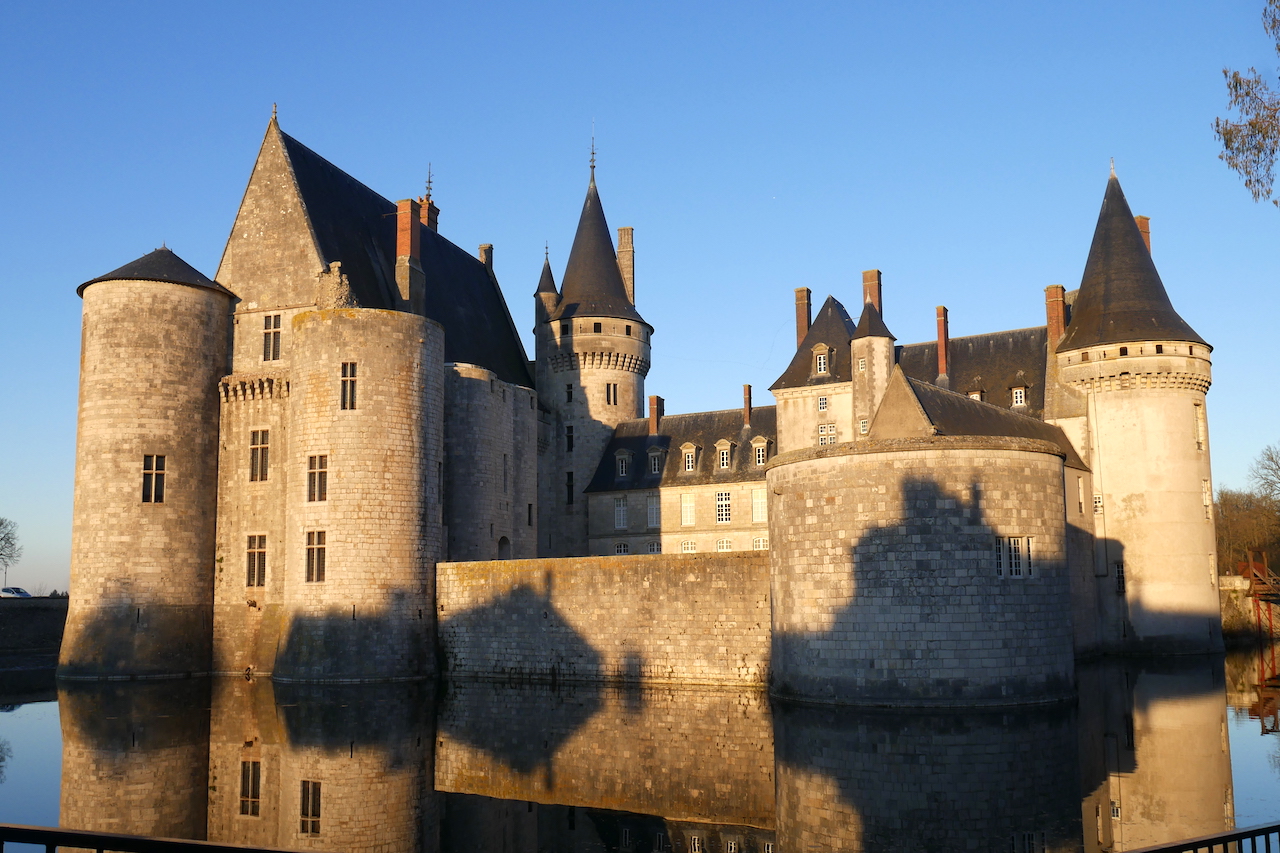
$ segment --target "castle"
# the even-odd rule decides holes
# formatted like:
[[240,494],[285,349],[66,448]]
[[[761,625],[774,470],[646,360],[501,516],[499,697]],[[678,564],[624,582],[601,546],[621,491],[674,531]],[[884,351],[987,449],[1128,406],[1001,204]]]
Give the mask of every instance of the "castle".
[[[952,339],[941,307],[936,342],[899,346],[887,325],[881,272],[865,271],[857,320],[833,297],[813,317],[809,290],[796,290],[797,353],[771,389],[777,406],[755,407],[747,386],[742,410],[672,415],[644,392],[653,328],[637,311],[632,229],[619,229],[616,250],[593,175],[560,287],[546,261],[535,294],[535,358],[529,361],[495,278],[489,244],[474,257],[440,235],[432,197],[388,201],[283,132],[273,116],[219,266],[212,280],[163,248],[80,286],[84,310],[70,610],[58,674],[75,679],[169,677],[211,672],[268,675],[279,681],[350,681],[426,677],[452,654],[437,634],[455,604],[436,588],[441,571],[509,584],[536,557],[550,579],[612,571],[615,592],[570,614],[596,623],[656,607],[628,572],[708,571],[688,575],[705,602],[729,601],[721,571],[744,572],[767,590],[766,666],[736,668],[782,695],[828,702],[963,705],[1045,701],[1071,694],[1076,657],[1112,652],[1199,653],[1222,649],[1206,410],[1211,349],[1174,310],[1151,258],[1146,218],[1133,216],[1113,172],[1079,289],[1047,288],[1045,326]],[[708,628],[725,659],[735,658],[746,611]],[[649,673],[678,652],[669,638],[630,655]]]

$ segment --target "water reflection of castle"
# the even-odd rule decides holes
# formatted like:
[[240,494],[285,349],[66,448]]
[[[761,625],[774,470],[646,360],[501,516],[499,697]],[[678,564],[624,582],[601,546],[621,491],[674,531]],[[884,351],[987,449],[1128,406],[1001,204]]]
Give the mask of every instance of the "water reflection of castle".
[[1115,661],[1082,669],[1079,706],[1000,712],[900,714],[769,704],[757,692],[621,691],[582,685],[558,689],[473,684],[451,689],[441,701],[415,684],[304,687],[231,679],[171,683],[65,684],[60,689],[64,737],[62,820],[63,826],[306,850],[361,851],[576,851],[748,853],[885,849],[1057,851],[1119,851],[1232,827],[1232,791],[1221,661],[1193,658],[1157,663]]

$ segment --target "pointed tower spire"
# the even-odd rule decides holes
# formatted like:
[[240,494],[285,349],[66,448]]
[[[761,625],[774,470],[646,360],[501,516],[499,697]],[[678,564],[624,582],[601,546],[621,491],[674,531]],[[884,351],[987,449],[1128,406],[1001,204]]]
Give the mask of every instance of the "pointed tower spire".
[[1186,341],[1208,345],[1178,314],[1172,305],[1116,176],[1111,172],[1071,320],[1057,351],[1077,350],[1101,344],[1148,341]]
[[559,296],[549,262],[549,248],[545,257],[540,279],[535,294],[547,293]]
[[626,289],[618,264],[611,235],[594,180],[594,169],[562,282],[560,303],[554,319],[582,316],[610,317],[645,322],[627,296]]

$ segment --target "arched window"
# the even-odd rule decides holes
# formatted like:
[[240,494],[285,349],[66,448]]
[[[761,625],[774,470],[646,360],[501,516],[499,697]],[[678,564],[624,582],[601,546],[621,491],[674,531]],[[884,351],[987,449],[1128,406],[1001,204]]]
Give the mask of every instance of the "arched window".
[[723,538],[716,541],[716,550],[719,552],[727,552],[732,551],[732,540],[727,538]]
[[498,559],[503,560],[507,560],[511,559],[511,545],[510,540],[504,536],[498,540]]

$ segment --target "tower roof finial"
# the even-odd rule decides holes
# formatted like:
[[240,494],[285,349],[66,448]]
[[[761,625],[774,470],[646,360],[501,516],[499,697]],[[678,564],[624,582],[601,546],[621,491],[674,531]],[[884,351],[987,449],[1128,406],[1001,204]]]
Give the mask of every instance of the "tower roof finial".
[[549,262],[549,241],[544,242],[544,261]]
[[1117,177],[1116,174],[1114,161],[1114,157],[1110,157],[1110,177],[1114,178]]
[[591,174],[590,185],[595,186],[594,172],[596,159],[596,152],[594,132],[594,117],[592,123],[591,149],[590,162],[590,170]]
[[428,174],[426,182],[425,202],[430,202],[432,195],[433,176],[431,163],[429,161],[428,168]]
[[273,101],[272,112],[272,120],[277,120],[277,104]]

